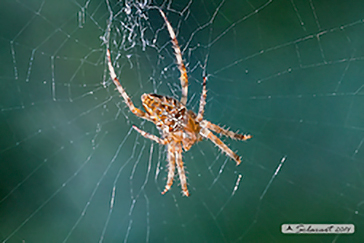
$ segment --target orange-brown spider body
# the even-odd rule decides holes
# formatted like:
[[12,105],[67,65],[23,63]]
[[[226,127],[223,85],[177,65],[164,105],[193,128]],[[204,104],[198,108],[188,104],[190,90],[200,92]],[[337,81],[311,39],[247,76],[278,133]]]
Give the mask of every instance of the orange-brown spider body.
[[167,96],[163,96],[155,94],[143,94],[141,98],[143,107],[148,114],[152,121],[163,135],[168,134],[166,138],[169,142],[173,141],[177,142],[181,142],[185,151],[188,151],[195,142],[202,140],[201,136],[198,134],[201,128],[199,124],[196,120],[196,115],[193,111],[189,110],[180,102],[173,98]]
[[180,101],[170,97],[153,94],[143,94],[141,98],[144,111],[135,107],[130,98],[120,83],[117,77],[112,63],[110,50],[108,48],[106,53],[108,66],[111,78],[115,85],[131,112],[141,118],[153,122],[161,133],[161,138],[146,132],[133,125],[133,128],[143,136],[162,145],[167,145],[168,175],[166,186],[162,194],[170,190],[174,179],[175,169],[177,168],[181,184],[182,191],[185,196],[190,196],[187,186],[187,181],[184,164],[182,158],[182,148],[186,151],[190,149],[192,145],[204,138],[211,141],[236,162],[238,166],[241,162],[241,158],[219,139],[213,132],[229,137],[233,139],[244,140],[250,139],[252,135],[239,134],[214,124],[204,119],[204,110],[207,95],[206,84],[207,78],[203,77],[203,86],[199,108],[197,115],[192,111],[186,108],[188,89],[188,78],[186,68],[183,62],[181,53],[176,36],[171,25],[167,19],[163,11],[159,10],[164,19],[173,44],[177,63],[180,73],[180,77],[182,97]]

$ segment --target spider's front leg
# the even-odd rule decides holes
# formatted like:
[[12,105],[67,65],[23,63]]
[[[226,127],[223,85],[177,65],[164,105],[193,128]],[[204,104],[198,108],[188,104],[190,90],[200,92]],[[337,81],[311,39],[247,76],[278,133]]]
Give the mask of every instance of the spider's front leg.
[[162,145],[166,145],[168,142],[169,141],[165,138],[166,139],[162,139],[152,134],[146,132],[133,125],[132,127],[144,137],[151,140],[156,142]]
[[236,161],[236,162],[238,166],[241,162],[241,158],[235,153],[225,144],[216,136],[209,130],[206,128],[202,128],[200,131],[200,133],[203,137],[208,139],[210,140],[216,145],[224,152],[230,157]]
[[185,174],[184,166],[182,158],[182,145],[179,143],[177,143],[176,146],[176,162],[180,180],[183,194],[184,195],[188,197],[190,195],[188,190],[187,187],[187,178]]
[[163,195],[169,191],[173,183],[175,167],[176,167],[175,149],[175,145],[173,144],[169,144],[168,147],[167,157],[168,161],[168,176],[167,183],[163,192],[160,193]]
[[231,137],[230,138],[239,140],[244,141],[249,139],[253,137],[249,134],[240,134],[236,132],[231,131],[228,129],[226,129],[210,122],[206,120],[203,120],[200,124],[205,127],[219,134],[221,134],[227,137]]

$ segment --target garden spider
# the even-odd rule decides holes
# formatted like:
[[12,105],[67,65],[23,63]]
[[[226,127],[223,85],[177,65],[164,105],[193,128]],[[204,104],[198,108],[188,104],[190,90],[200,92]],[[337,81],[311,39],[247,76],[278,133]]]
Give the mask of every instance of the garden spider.
[[211,131],[224,135],[233,139],[244,140],[250,139],[252,135],[239,134],[228,130],[203,119],[204,111],[204,107],[206,103],[206,77],[203,78],[203,85],[202,94],[200,99],[199,110],[197,115],[192,111],[186,108],[188,88],[188,79],[186,69],[182,59],[182,56],[175,33],[170,23],[167,19],[163,11],[159,10],[164,20],[173,44],[175,55],[180,73],[180,78],[182,89],[182,96],[180,101],[170,97],[153,94],[142,94],[141,99],[145,111],[136,108],[120,83],[115,73],[112,63],[110,51],[111,50],[107,49],[107,58],[110,75],[119,92],[132,113],[141,118],[153,122],[161,133],[161,138],[144,131],[135,126],[132,127],[143,136],[167,147],[168,171],[168,177],[166,186],[162,193],[165,194],[172,187],[176,165],[177,167],[183,195],[188,197],[190,195],[188,190],[184,166],[182,159],[182,147],[186,152],[190,149],[192,145],[204,138],[209,139],[231,158],[236,161],[238,166],[241,162],[241,158],[235,153],[216,136]]

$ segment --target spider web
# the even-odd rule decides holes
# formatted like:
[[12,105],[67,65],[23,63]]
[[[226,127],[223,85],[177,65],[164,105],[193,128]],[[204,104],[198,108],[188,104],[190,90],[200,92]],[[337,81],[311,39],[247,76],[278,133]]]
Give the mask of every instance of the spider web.
[[[18,0],[1,2],[1,65],[0,82],[1,86],[0,193],[0,234],[2,242],[291,242],[359,242],[363,237],[363,225],[364,91],[364,3],[357,1],[236,0],[208,1],[93,1]],[[158,134],[154,125],[136,118],[128,109],[109,78],[105,57],[106,46],[110,46],[117,75],[136,106],[141,107],[140,97],[142,93],[156,93],[179,98],[181,93],[178,71],[169,35],[157,8],[163,9],[176,32],[189,75],[189,93],[188,108],[197,112],[203,75],[208,76],[205,118],[214,123],[252,134],[253,138],[246,142],[222,140],[243,157],[242,165],[237,166],[208,141],[199,142],[183,155],[188,175],[190,198],[182,197],[177,180],[165,196],[160,195],[166,182],[166,149],[143,138],[131,128],[133,124],[153,134]],[[353,223],[357,229],[354,235],[284,235],[279,232],[282,223]]]

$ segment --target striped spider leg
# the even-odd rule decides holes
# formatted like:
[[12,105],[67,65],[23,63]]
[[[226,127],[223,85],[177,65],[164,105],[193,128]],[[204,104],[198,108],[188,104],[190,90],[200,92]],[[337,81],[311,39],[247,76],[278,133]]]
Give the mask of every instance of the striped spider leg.
[[144,93],[141,97],[143,107],[145,111],[136,108],[120,83],[115,73],[112,63],[110,51],[108,48],[106,53],[107,57],[108,66],[111,78],[128,107],[132,113],[141,118],[145,119],[154,123],[161,134],[161,138],[142,130],[135,126],[132,127],[144,137],[167,147],[168,173],[167,182],[165,188],[162,192],[162,195],[169,191],[173,183],[176,167],[179,175],[183,195],[188,197],[190,194],[187,187],[187,180],[184,165],[182,158],[182,150],[188,151],[192,145],[204,138],[209,139],[238,164],[241,164],[241,158],[219,139],[213,132],[218,133],[233,139],[244,140],[250,139],[252,135],[246,135],[235,133],[203,119],[207,93],[206,87],[207,77],[203,78],[203,86],[199,108],[197,115],[192,111],[186,108],[188,89],[188,78],[186,69],[182,58],[182,54],[174,31],[166,16],[162,10],[158,10],[164,19],[170,36],[171,37],[177,63],[180,73],[180,77],[182,96],[180,101],[170,97],[151,93],[147,94]]

